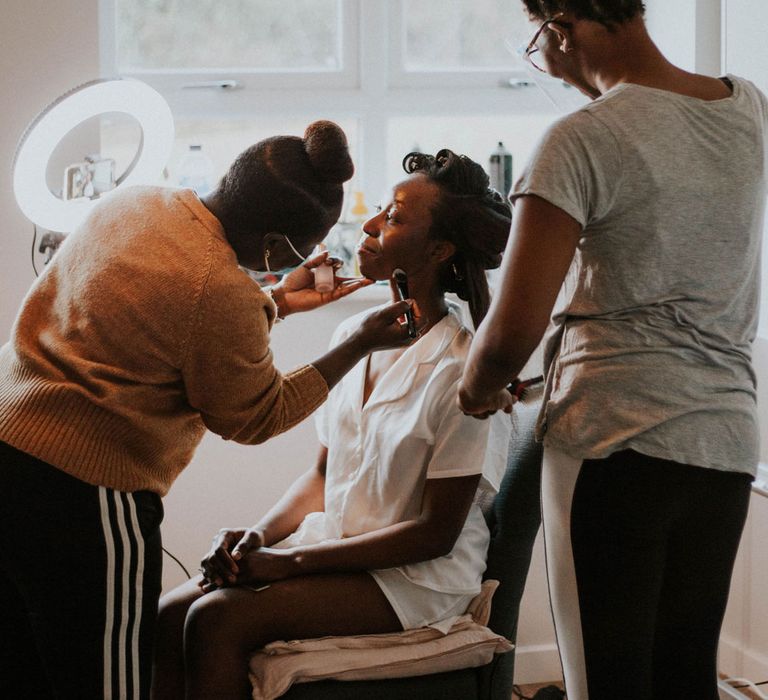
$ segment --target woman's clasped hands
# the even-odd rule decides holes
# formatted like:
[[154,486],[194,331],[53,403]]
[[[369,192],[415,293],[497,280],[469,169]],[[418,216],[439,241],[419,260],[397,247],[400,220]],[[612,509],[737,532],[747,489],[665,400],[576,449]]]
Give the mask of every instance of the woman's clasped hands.
[[264,537],[262,532],[253,528],[229,529],[225,528],[220,530],[214,538],[210,550],[201,561],[200,571],[202,576],[199,586],[206,593],[222,587],[268,582],[282,579],[293,575],[291,550],[284,550],[264,547]]

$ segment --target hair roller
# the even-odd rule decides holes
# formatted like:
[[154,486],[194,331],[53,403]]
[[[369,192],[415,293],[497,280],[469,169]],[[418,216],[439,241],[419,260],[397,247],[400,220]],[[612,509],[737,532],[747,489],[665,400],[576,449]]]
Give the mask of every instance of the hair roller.
[[403,170],[407,173],[411,174],[418,171],[429,170],[435,162],[435,158],[432,156],[427,154],[416,152],[409,152],[404,158],[402,162]]

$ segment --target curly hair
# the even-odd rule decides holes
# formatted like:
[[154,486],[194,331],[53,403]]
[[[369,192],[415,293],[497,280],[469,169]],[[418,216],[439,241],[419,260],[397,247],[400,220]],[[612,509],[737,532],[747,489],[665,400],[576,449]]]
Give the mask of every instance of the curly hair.
[[610,29],[615,26],[631,20],[640,15],[644,15],[645,7],[643,0],[523,0],[524,5],[530,17],[543,21],[562,12],[572,12],[577,18],[599,22]]
[[412,152],[403,159],[403,168],[408,174],[421,173],[439,187],[441,194],[432,209],[432,222],[429,233],[433,238],[450,241],[456,248],[456,254],[441,268],[440,279],[443,290],[456,293],[460,298],[468,302],[473,322],[477,328],[487,312],[490,302],[490,295],[485,271],[499,267],[509,234],[512,216],[509,202],[497,191],[489,187],[489,179],[482,166],[465,156],[444,148],[434,155]]

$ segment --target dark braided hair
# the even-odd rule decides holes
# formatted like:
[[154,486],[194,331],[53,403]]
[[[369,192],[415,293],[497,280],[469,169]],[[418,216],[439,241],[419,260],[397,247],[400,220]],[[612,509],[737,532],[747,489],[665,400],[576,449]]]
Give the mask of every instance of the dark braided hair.
[[432,238],[450,241],[456,248],[456,253],[440,270],[440,282],[444,291],[453,292],[468,303],[473,322],[477,328],[487,312],[490,302],[490,295],[485,271],[499,267],[509,234],[512,216],[509,203],[500,193],[489,187],[489,178],[481,166],[465,156],[443,148],[435,156],[419,153],[410,153],[403,159],[403,168],[408,174],[421,173],[440,188],[440,196],[432,209],[432,224],[428,233]]
[[542,21],[563,12],[573,13],[577,18],[599,22],[610,29],[617,25],[633,19],[638,15],[644,15],[645,7],[643,0],[523,0],[524,6],[531,17]]

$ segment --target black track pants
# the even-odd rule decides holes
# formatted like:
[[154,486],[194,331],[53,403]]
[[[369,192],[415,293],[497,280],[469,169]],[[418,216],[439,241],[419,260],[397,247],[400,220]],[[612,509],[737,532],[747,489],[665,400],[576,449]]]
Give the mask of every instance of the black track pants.
[[137,699],[149,697],[154,628],[161,585],[162,553],[159,526],[163,515],[160,497],[148,492],[125,493],[87,484],[0,442],[0,646],[0,698],[87,700],[101,698]]
[[601,460],[579,460],[546,448],[544,458],[542,498],[547,567],[556,630],[569,700],[717,700],[716,659],[718,640],[729,591],[732,570],[748,508],[751,479],[747,474],[706,469],[649,457],[627,450]]

